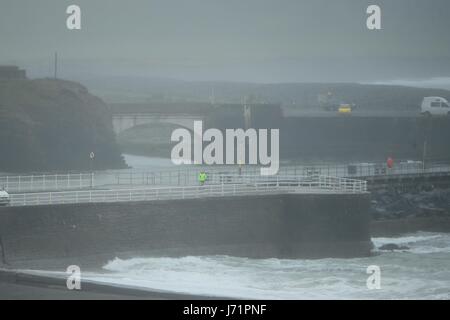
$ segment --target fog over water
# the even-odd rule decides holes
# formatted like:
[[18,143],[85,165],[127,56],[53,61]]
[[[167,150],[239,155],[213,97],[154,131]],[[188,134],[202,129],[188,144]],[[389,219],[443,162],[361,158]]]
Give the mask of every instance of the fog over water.
[[434,77],[436,78],[420,79],[404,79],[384,81],[378,81],[366,83],[369,84],[395,85],[415,87],[424,88],[434,88],[441,89],[450,90],[450,77]]

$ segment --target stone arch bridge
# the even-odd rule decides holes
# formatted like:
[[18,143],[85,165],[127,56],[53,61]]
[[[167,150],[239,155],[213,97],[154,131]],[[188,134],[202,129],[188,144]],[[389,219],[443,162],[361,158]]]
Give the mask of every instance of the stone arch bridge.
[[208,103],[165,103],[150,102],[148,103],[114,103],[110,104],[112,115],[112,122],[115,133],[119,134],[124,131],[133,127],[145,124],[156,124],[160,123],[173,125],[193,131],[194,121],[205,121],[208,114],[212,106]]
[[202,121],[206,120],[205,115],[195,114],[172,114],[150,113],[113,113],[112,119],[114,131],[117,135],[126,130],[143,124],[162,123],[170,124],[185,128],[193,132],[194,126],[194,121]]

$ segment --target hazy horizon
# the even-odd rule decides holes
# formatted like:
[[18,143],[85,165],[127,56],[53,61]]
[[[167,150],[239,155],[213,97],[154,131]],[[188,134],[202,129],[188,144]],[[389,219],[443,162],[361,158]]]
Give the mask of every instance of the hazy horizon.
[[119,0],[110,0],[107,6],[87,0],[76,1],[82,11],[82,30],[70,31],[66,28],[66,8],[72,1],[43,0],[38,2],[20,0],[2,0],[0,14],[0,64],[13,64],[26,68],[30,77],[44,77],[53,75],[53,54],[57,51],[59,55],[59,74],[61,78],[76,79],[88,79],[92,77],[124,77],[169,78],[190,81],[230,81],[262,83],[299,82],[366,82],[405,79],[425,79],[450,76],[450,43],[448,39],[450,3],[446,0],[433,0],[433,6],[420,0],[376,1],[382,10],[382,30],[370,31],[366,28],[366,7],[374,1],[361,0],[282,0],[211,1],[201,0],[182,1],[176,0],[134,0],[125,5]]

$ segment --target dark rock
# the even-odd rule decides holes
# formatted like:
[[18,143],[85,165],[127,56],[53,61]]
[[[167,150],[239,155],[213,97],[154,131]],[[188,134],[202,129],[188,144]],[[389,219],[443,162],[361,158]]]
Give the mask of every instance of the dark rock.
[[[69,170],[112,169],[126,167],[116,140],[111,119],[112,115],[109,107],[100,99],[88,93],[87,89],[78,83],[62,80],[38,79],[32,80],[0,81],[0,90],[0,149],[2,153],[0,157],[0,167],[2,171],[15,172],[32,171]],[[89,154],[95,151],[95,161],[90,160]]]
[[396,219],[410,217],[419,217],[446,216],[450,215],[450,189],[434,189],[433,191],[427,192],[383,192],[379,190],[372,193],[371,213],[373,219],[377,220],[384,219]]
[[395,244],[389,243],[390,244],[386,244],[379,247],[378,249],[381,250],[391,251],[396,250],[409,250],[410,248],[406,246],[400,246]]

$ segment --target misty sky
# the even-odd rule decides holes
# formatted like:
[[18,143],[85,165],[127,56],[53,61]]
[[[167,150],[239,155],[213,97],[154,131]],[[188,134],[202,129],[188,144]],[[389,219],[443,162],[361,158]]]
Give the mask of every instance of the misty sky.
[[[169,77],[190,80],[220,80],[270,82],[317,81],[355,81],[382,80],[415,77],[421,78],[450,76],[450,1],[446,0],[191,0],[38,0],[0,0],[0,64],[17,64],[28,69],[31,75],[44,76],[51,74],[51,60],[55,50],[59,53],[61,70],[67,77],[95,75]],[[366,29],[366,9],[369,4],[379,4],[382,9],[382,31],[370,31]],[[70,31],[66,29],[66,6],[76,4],[82,8],[82,31]]]

